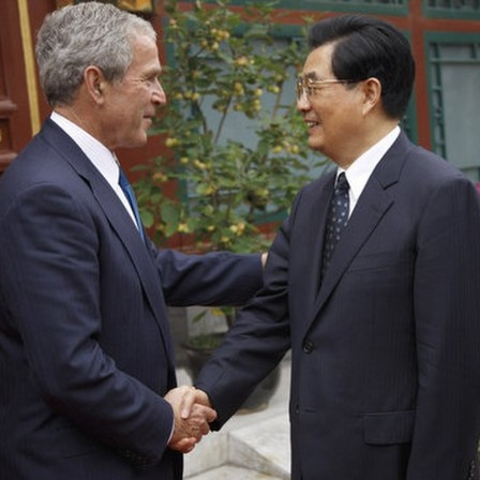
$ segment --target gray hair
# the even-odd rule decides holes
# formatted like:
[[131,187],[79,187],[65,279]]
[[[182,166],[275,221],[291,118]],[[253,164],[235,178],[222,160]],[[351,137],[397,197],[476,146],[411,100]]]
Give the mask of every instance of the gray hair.
[[67,6],[48,15],[38,33],[35,49],[42,87],[50,106],[71,104],[78,89],[82,83],[84,71],[88,66],[93,65],[101,69],[107,81],[112,82],[122,79],[133,59],[133,51],[132,40],[139,35],[145,35],[156,41],[156,33],[149,22],[133,14],[122,11],[110,4],[103,4],[95,2],[87,2],[71,6]]

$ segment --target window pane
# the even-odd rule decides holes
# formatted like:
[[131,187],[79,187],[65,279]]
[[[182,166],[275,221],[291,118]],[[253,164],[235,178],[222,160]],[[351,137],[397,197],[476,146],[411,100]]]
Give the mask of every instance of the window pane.
[[480,136],[478,132],[477,121],[480,108],[480,97],[477,92],[480,84],[480,44],[474,43],[450,43],[435,43],[431,45],[432,79],[432,88],[433,128],[436,151],[445,156],[447,160],[462,170],[474,181],[480,181]]
[[438,9],[443,9],[455,11],[474,11],[480,9],[480,0],[427,0],[427,4],[429,8]]
[[[480,167],[480,136],[478,132],[478,113],[480,109],[480,95],[478,95],[478,89],[480,85],[480,64],[475,65],[443,65],[441,75],[443,87],[446,152],[447,159],[460,168]],[[477,171],[475,180],[479,180]]]

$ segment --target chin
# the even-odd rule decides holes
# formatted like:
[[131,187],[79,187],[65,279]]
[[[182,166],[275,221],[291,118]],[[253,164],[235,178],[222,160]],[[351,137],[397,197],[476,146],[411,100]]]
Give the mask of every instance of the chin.
[[142,134],[137,135],[134,139],[133,137],[129,143],[128,149],[129,148],[139,148],[145,146],[147,142],[148,137],[146,133],[147,132],[142,132]]
[[316,138],[310,137],[309,136],[308,142],[307,142],[310,149],[316,151],[322,152],[323,142]]

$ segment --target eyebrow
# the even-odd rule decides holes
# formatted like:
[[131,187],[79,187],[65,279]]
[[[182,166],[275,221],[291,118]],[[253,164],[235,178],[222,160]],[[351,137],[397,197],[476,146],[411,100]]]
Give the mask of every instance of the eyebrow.
[[154,77],[159,78],[162,74],[162,70],[155,69],[151,69],[143,73],[145,78],[150,78]]
[[313,72],[309,72],[303,75],[304,77],[310,80],[322,80],[322,77],[318,75],[315,71],[311,71]]

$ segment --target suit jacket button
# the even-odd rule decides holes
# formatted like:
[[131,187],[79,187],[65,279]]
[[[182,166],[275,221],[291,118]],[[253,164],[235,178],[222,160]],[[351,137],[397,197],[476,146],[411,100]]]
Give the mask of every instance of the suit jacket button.
[[314,347],[313,343],[307,340],[307,341],[304,342],[303,347],[303,351],[304,353],[309,354],[313,352],[314,348]]

